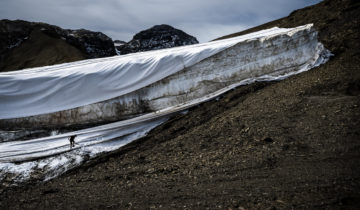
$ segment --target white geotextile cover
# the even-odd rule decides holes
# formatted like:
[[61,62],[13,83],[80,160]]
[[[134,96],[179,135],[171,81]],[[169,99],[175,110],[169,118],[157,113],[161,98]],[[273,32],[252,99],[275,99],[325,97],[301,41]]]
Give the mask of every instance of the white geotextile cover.
[[117,56],[108,58],[94,59],[70,63],[11,72],[0,73],[0,119],[7,119],[23,117],[49,113],[70,109],[114,98],[134,91],[160,80],[185,68],[194,65],[202,60],[243,41],[255,39],[262,39],[282,34],[292,34],[297,31],[304,30],[310,30],[312,24],[293,28],[273,28],[229,39],[182,47]]

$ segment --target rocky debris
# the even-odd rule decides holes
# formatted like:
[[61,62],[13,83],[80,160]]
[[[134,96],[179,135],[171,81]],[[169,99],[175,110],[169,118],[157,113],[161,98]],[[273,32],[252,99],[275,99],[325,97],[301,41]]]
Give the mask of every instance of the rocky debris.
[[119,52],[122,55],[130,53],[141,52],[145,51],[161,49],[174,47],[194,44],[198,44],[198,40],[194,37],[178,29],[172,28],[174,27],[167,25],[164,24],[160,25],[156,25],[149,29],[140,32],[135,35],[132,40],[126,43],[121,43],[123,44],[115,47]]
[[[47,23],[30,22],[19,20],[14,21],[4,19],[6,20],[0,20],[0,71],[4,70],[8,57],[14,57],[13,50],[19,47],[36,31],[40,31],[41,33],[54,40],[62,40],[64,41],[62,45],[70,45],[84,54],[84,58],[98,58],[116,55],[115,49],[111,38],[100,32],[95,32],[83,29],[75,30],[69,30],[63,29],[57,26],[46,24]],[[33,39],[43,39],[43,36],[34,36]],[[49,47],[48,45],[44,43],[43,48]],[[58,54],[65,53],[58,50]],[[25,69],[27,66],[24,66]]]

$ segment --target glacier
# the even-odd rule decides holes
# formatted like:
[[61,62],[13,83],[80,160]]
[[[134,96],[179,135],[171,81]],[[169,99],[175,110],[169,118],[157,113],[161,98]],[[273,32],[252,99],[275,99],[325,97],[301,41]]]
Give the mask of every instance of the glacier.
[[[0,179],[8,174],[21,174],[19,181],[24,180],[32,174],[28,171],[42,170],[44,174],[49,174],[46,179],[56,176],[80,164],[88,157],[93,157],[102,152],[114,150],[134,140],[143,136],[153,128],[164,122],[173,115],[205,101],[213,99],[238,86],[258,81],[268,81],[279,80],[311,69],[326,62],[332,54],[317,40],[317,33],[312,24],[292,28],[273,28],[229,39],[188,46],[89,60],[11,72],[0,73],[0,126],[27,127],[34,125],[49,125],[53,126],[85,124],[91,122],[117,121],[117,122],[57,135],[23,141],[9,141],[0,143]],[[78,146],[70,149],[67,138],[74,134],[79,135],[76,139]]]

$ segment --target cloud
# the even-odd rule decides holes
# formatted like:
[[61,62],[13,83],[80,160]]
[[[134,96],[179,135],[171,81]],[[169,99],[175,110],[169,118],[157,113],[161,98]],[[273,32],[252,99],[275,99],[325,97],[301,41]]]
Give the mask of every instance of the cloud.
[[194,0],[190,1],[168,0],[83,0],[59,0],[55,1],[41,0],[0,0],[0,19],[21,19],[31,21],[45,22],[51,24],[57,25],[61,27],[74,29],[81,28],[103,32],[114,39],[129,41],[135,33],[158,24],[168,24],[180,29],[198,38],[199,42],[205,42],[230,33],[237,32],[250,27],[275,19],[288,15],[292,11],[318,2],[321,0],[272,0],[271,2],[267,0]]

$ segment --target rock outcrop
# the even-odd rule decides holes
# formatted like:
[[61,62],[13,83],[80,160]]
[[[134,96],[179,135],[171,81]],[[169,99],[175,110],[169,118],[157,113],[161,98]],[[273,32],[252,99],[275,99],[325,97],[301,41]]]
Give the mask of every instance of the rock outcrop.
[[66,30],[64,36],[67,42],[84,50],[88,54],[90,58],[95,58],[106,57],[110,56],[115,55],[115,50],[113,44],[112,39],[100,32],[95,32],[83,29],[79,29],[81,30]]
[[132,40],[122,45],[116,46],[117,51],[122,55],[126,54],[131,53],[146,51],[160,49],[169,48],[179,46],[189,45],[198,43],[198,40],[194,37],[180,30],[174,28],[168,25],[163,24],[161,25],[156,25],[149,29],[140,32],[135,35]]
[[19,20],[12,21],[10,20],[0,20],[0,71],[7,71],[32,67],[48,65],[85,59],[90,58],[98,58],[116,55],[115,49],[111,38],[100,32],[95,32],[83,29],[75,30],[67,30],[56,26],[43,23],[30,22]]
[[116,48],[122,47],[121,46],[127,43],[124,41],[118,40],[114,40],[114,46],[117,54],[120,55],[120,51]]

